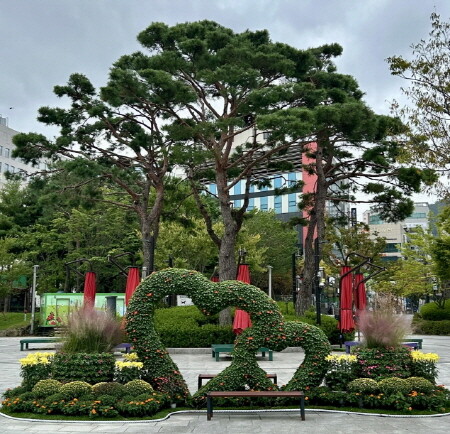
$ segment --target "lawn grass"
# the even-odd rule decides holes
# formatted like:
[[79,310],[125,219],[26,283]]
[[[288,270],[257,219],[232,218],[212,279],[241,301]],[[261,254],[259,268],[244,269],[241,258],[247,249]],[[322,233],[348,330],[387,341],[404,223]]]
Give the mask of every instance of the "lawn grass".
[[31,314],[27,314],[27,321],[24,320],[24,313],[18,312],[10,312],[6,313],[0,313],[0,330],[19,328],[26,326],[30,324]]

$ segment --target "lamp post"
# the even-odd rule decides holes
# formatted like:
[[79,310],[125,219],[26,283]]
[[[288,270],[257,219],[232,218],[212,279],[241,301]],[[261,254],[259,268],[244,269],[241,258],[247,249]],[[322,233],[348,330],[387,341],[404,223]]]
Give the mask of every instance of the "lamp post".
[[296,263],[297,259],[301,257],[301,255],[297,249],[297,252],[292,253],[292,295],[294,307],[295,310],[295,307],[297,299],[297,295],[298,283],[299,277],[297,276]]
[[316,275],[315,282],[315,286],[316,308],[316,323],[321,326],[321,318],[320,295],[321,290],[320,285],[320,244],[318,236],[314,241],[314,251],[315,277]]
[[267,266],[268,270],[268,294],[269,298],[272,298],[272,271],[273,267],[269,265]]
[[36,296],[37,276],[37,271],[39,267],[38,265],[34,265],[33,268],[33,273],[32,294],[32,304],[31,321],[30,334],[33,334],[34,332],[35,310],[36,300]]

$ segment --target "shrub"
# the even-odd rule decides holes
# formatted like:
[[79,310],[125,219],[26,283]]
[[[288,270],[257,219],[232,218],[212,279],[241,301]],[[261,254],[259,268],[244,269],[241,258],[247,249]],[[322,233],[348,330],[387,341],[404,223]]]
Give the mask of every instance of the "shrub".
[[432,392],[435,388],[434,384],[432,383],[428,380],[424,378],[420,377],[410,377],[406,379],[410,387],[410,391],[416,391],[416,392],[428,394]]
[[3,397],[5,398],[9,398],[17,396],[28,391],[28,390],[26,387],[22,386],[18,386],[18,387],[10,389],[9,388],[3,393]]
[[433,302],[422,305],[420,309],[420,313],[421,317],[425,320],[435,321],[450,320],[450,303],[446,302],[444,307],[439,307],[437,303]]
[[391,310],[379,310],[372,312],[364,311],[360,313],[358,324],[359,330],[363,333],[365,345],[369,348],[399,347],[401,344],[404,337],[409,331],[409,326],[404,317],[393,314]]
[[325,376],[325,382],[328,387],[333,390],[346,390],[347,384],[355,378],[354,366],[357,361],[356,356],[352,355],[330,355],[325,358],[329,364],[328,371]]
[[124,385],[116,382],[103,382],[92,385],[92,392],[97,396],[104,395],[108,395],[118,397],[124,396],[125,390]]
[[104,382],[112,381],[114,377],[115,361],[114,355],[110,353],[90,354],[81,353],[77,354],[56,353],[52,365],[52,377],[63,382],[67,382],[79,380],[92,384]]
[[365,394],[376,393],[378,390],[378,384],[375,380],[367,378],[358,378],[348,383],[347,387],[348,391],[358,393],[367,393]]
[[60,351],[67,353],[99,353],[111,351],[113,348],[124,340],[124,333],[120,326],[120,323],[113,317],[109,313],[89,308],[82,308],[70,314],[68,319],[64,342]]
[[418,320],[413,322],[414,332],[418,334],[431,335],[450,335],[450,320],[441,320],[437,321],[425,320]]
[[92,386],[84,381],[74,381],[69,383],[68,383],[61,386],[60,393],[64,395],[65,399],[70,399],[79,398],[83,395],[88,394],[92,391]]
[[378,386],[381,392],[387,395],[389,395],[397,393],[406,394],[410,392],[410,385],[405,379],[396,377],[389,377],[391,378],[386,378],[378,382]]
[[132,380],[124,385],[124,392],[129,395],[131,395],[135,397],[142,394],[147,393],[152,393],[153,389],[151,385],[145,381],[143,380]]
[[[284,315],[285,319],[289,321],[303,322],[309,324],[314,325],[318,327],[324,332],[328,339],[331,344],[341,344],[341,333],[337,326],[338,322],[335,318],[325,315],[321,315],[321,325],[316,324],[316,310],[307,310],[304,316],[296,316],[295,312],[288,314]],[[355,335],[353,330],[353,332],[344,333],[344,341],[349,341],[353,340]]]
[[41,380],[34,386],[32,390],[34,394],[35,394],[37,398],[44,398],[59,392],[61,388],[61,384],[59,381],[52,379],[47,379],[45,380]]
[[370,378],[377,380],[388,377],[396,376],[402,378],[406,378],[410,376],[412,361],[409,349],[404,347],[396,348],[371,348],[359,347],[354,350],[354,354],[357,356],[358,361],[355,365],[355,377]]

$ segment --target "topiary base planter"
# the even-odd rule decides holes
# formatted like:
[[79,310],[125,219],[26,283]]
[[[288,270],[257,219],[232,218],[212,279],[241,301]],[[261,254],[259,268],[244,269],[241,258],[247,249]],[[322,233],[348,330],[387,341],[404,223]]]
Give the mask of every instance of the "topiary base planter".
[[382,348],[362,348],[356,348],[354,353],[357,357],[357,362],[355,365],[355,376],[359,378],[369,378],[377,380],[384,378],[393,377],[406,378],[411,376],[411,370],[412,360],[410,354],[410,349],[402,347],[398,348],[394,347]]
[[84,381],[90,384],[113,381],[115,368],[115,356],[110,353],[78,353],[74,354],[66,353],[56,353],[53,360],[52,367],[52,378],[63,382],[80,381]]

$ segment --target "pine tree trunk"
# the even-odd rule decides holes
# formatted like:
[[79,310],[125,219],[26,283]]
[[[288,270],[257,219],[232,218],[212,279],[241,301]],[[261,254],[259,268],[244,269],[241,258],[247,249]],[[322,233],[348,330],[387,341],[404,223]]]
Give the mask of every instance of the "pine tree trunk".
[[304,248],[304,271],[303,284],[299,292],[295,308],[297,316],[303,315],[312,305],[312,295],[315,290],[317,275],[318,271],[315,266],[315,254],[314,241],[317,236],[319,240],[319,254],[321,242],[324,238],[325,224],[325,216],[327,192],[327,184],[322,165],[322,148],[318,143],[316,155],[316,172],[317,176],[316,189],[314,197],[314,203],[310,212],[310,216]]

